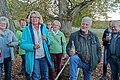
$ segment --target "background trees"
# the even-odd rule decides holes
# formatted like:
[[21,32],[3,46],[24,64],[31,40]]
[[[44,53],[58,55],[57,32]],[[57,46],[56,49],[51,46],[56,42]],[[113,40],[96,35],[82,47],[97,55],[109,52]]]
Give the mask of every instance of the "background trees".
[[[0,15],[4,15],[11,19],[10,20],[10,21],[15,20],[19,20],[21,18],[26,18],[28,14],[31,10],[36,10],[40,12],[44,19],[44,21],[48,20],[52,20],[57,19],[61,21],[62,25],[62,26],[61,30],[65,33],[70,33],[72,29],[72,26],[77,27],[80,25],[80,21],[83,16],[88,16],[92,17],[95,22],[98,20],[101,20],[99,19],[104,18],[104,20],[107,20],[108,16],[107,15],[108,12],[116,11],[120,7],[118,3],[120,2],[120,0],[0,0],[1,7],[0,8]],[[101,24],[100,28],[102,26]],[[12,29],[14,29],[13,27]]]

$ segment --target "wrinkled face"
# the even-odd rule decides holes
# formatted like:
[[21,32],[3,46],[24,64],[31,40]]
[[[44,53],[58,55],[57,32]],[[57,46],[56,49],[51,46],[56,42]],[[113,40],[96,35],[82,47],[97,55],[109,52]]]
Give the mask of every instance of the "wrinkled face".
[[23,28],[27,27],[26,26],[26,22],[24,21],[20,21],[20,26]]
[[6,29],[7,26],[5,21],[1,21],[0,24],[0,29],[2,30]]
[[59,25],[57,24],[59,23],[53,23],[53,27],[52,25],[54,31],[56,31],[60,29]]
[[116,24],[112,24],[112,28],[111,26],[112,30],[113,31],[111,32],[116,33],[120,31],[120,25]]
[[31,23],[34,25],[38,25],[40,23],[40,19],[34,12],[30,17]]
[[47,27],[50,29],[52,27],[52,23],[51,22],[47,22]]
[[91,25],[89,21],[87,20],[83,20],[83,22],[81,24],[81,30],[86,33],[87,31],[88,33],[88,31],[91,27]]

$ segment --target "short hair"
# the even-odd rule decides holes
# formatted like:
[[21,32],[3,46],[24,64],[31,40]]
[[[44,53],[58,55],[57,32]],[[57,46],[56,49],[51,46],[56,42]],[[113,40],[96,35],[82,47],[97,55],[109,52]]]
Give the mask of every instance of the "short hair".
[[82,26],[82,22],[85,20],[87,20],[89,23],[91,27],[92,23],[92,18],[91,18],[87,16],[88,17],[83,17],[81,23]]
[[56,23],[60,26],[58,27],[61,27],[61,25],[60,21],[56,20],[55,21],[54,19],[53,24]]
[[28,17],[28,22],[30,23],[31,22],[30,18],[31,20],[31,15],[34,14],[36,14],[37,18],[38,16],[40,20],[40,23],[43,23],[43,19],[41,14],[40,16],[40,13],[37,11],[31,11]]
[[112,21],[112,25],[115,24],[119,26],[120,28],[120,21],[116,20],[114,21]]
[[6,22],[6,29],[9,28],[9,21],[7,17],[3,16],[0,17],[0,22],[3,22],[1,21]]
[[26,19],[22,18],[19,20],[19,22],[24,21],[26,22]]

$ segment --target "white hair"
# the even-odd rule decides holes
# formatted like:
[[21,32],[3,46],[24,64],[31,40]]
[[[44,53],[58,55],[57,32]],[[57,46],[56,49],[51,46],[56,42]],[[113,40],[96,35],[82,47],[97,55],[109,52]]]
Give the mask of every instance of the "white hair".
[[81,24],[82,26],[82,22],[85,20],[87,20],[89,23],[91,27],[92,23],[92,18],[88,17],[83,17],[82,20]]
[[56,20],[55,21],[54,19],[53,24],[56,23],[60,26],[58,27],[61,27],[61,25],[60,21]]
[[9,27],[9,21],[7,17],[3,16],[0,17],[0,22],[6,22],[6,29],[10,28]]

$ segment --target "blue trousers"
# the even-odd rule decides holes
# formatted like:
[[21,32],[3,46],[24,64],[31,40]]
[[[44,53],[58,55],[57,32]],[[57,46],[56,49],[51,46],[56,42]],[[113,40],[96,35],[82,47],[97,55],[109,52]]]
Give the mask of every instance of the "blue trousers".
[[3,80],[1,79],[2,75],[2,71],[3,65],[4,63],[4,67],[5,75],[4,80],[11,80],[11,77],[12,65],[11,57],[7,58],[5,58],[3,63],[0,63],[0,80]]
[[78,75],[77,74],[78,67],[83,69],[84,79],[85,80],[92,80],[92,71],[91,73],[89,64],[87,64],[81,61],[81,59],[77,56],[79,55],[74,55],[70,57],[70,80],[77,80]]
[[103,76],[104,80],[106,80],[107,68],[109,55],[110,54],[109,51],[109,46],[105,46],[104,51],[103,66]]
[[[35,59],[35,62],[33,71],[32,76],[32,80],[48,80],[48,63],[46,57],[38,59]],[[30,80],[30,75],[26,72],[25,71],[26,80]]]

